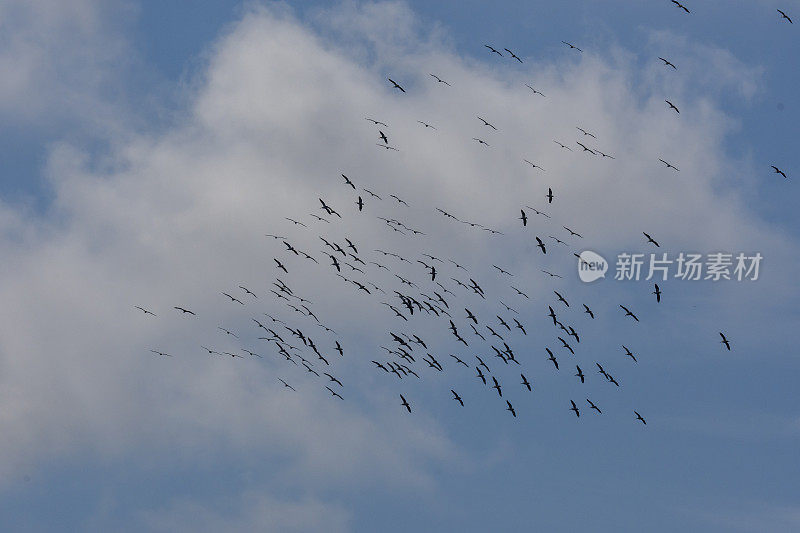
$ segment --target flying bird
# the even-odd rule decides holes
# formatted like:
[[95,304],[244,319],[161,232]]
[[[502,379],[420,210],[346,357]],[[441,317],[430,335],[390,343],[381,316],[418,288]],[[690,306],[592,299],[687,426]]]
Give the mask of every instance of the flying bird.
[[572,406],[570,409],[570,410],[575,412],[577,418],[578,417],[579,418],[580,417],[580,413],[579,408],[578,408],[573,400],[570,400]]
[[157,316],[156,314],[142,307],[138,306],[133,306],[136,308],[140,310],[146,315],[148,314],[153,316]]
[[523,63],[523,61],[510,50],[508,48],[504,48],[504,50],[508,52],[511,56],[512,58],[517,60],[519,63]]
[[574,49],[578,51],[578,52],[582,52],[582,50],[576,46],[568,42],[562,40],[562,43],[568,46],[569,46],[570,49]]
[[642,422],[645,426],[647,424],[644,418],[636,411],[634,411],[634,412],[636,416],[636,420],[638,420]]
[[777,9],[777,10],[781,16],[781,19],[785,19],[789,21],[789,23],[793,23],[792,19],[783,11],[779,9]]
[[655,283],[654,286],[655,290],[651,293],[656,296],[656,300],[660,303],[661,299],[661,291],[657,283]]
[[402,406],[406,408],[409,413],[411,413],[411,408],[409,404],[402,394],[400,394],[400,397],[402,401]]
[[453,390],[451,388],[451,392],[453,395],[453,399],[456,401],[463,407],[464,405],[462,398]]
[[776,166],[772,165],[771,167],[774,169],[774,173],[782,175],[785,178],[787,178],[786,174]]
[[676,70],[677,70],[677,68],[673,63],[666,59],[662,57],[658,57],[663,63],[664,61],[665,66],[669,66]]
[[680,112],[678,108],[671,102],[669,100],[665,100],[665,101],[669,106],[672,109],[677,113],[679,114]]
[[528,391],[531,391],[532,390],[530,382],[527,379],[524,374],[520,374],[522,379],[522,380],[521,384],[526,387]]
[[623,309],[626,313],[625,316],[631,316],[636,322],[640,322],[637,316],[633,313],[626,307],[620,304],[619,307]]
[[439,83],[442,83],[448,86],[452,86],[448,82],[440,78],[436,75],[431,73],[432,74],[428,74],[437,80],[436,81]]
[[389,78],[386,78],[393,84],[393,88],[399,89],[400,91],[404,93],[406,92],[398,83],[393,80]]
[[187,309],[180,307],[175,307],[173,308],[180,311],[184,314],[190,314],[196,316],[196,313]]
[[679,171],[679,169],[670,163],[660,158],[659,157],[659,161],[665,164],[667,168],[671,168],[675,170],[675,171]]
[[729,342],[725,335],[721,332],[719,332],[719,334],[722,339],[721,343],[724,344],[728,351],[732,350]]
[[516,413],[510,401],[506,400],[507,406],[506,410],[510,411],[512,415],[512,416],[516,418]]
[[503,57],[503,54],[491,46],[487,44],[484,45],[484,46],[489,49],[491,53],[494,53],[502,57]]
[[683,10],[688,14],[689,13],[691,13],[689,9],[677,0],[671,0],[671,2],[677,6],[679,8]]
[[652,238],[648,233],[644,232],[643,231],[643,235],[646,237],[647,241],[648,242],[653,244],[657,247],[660,247],[659,243]]

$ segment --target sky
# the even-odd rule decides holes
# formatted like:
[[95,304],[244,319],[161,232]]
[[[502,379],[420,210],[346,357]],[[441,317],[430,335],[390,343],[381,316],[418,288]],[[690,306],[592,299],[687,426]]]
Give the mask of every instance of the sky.
[[[516,531],[796,531],[800,525],[796,346],[792,334],[800,316],[793,262],[799,250],[798,177],[797,26],[779,18],[778,7],[800,22],[800,1],[687,1],[688,15],[669,2],[574,1],[570,2],[206,2],[2,0],[0,4],[0,158],[0,258],[0,520],[9,531]],[[653,280],[614,280],[618,253],[762,254],[758,281],[659,281],[662,302],[655,302]],[[284,359],[255,324],[277,316],[312,336],[330,364],[315,359],[313,368],[338,377],[341,388]],[[470,346],[457,343],[444,316],[414,314],[401,321],[382,301],[403,309],[393,291],[431,294],[424,253],[433,255],[453,321]],[[387,291],[366,294],[338,277],[320,237],[358,246],[365,278]],[[386,375],[370,361],[390,361],[391,331],[419,335],[429,346],[415,348],[417,378]],[[505,364],[470,331],[465,306],[504,337],[521,364]],[[277,277],[304,296],[329,333],[268,292]],[[582,283],[573,253],[594,250],[611,263],[605,279]],[[548,306],[581,335],[568,354],[548,314]],[[482,356],[503,387],[502,399],[475,377],[476,356]],[[312,264],[265,234],[276,234],[320,261]],[[399,220],[423,235],[401,235],[377,217]],[[472,277],[485,289],[486,300],[454,283]],[[261,355],[232,358],[206,353],[201,346],[243,354],[246,348]],[[620,381],[617,389],[597,373],[598,361]],[[527,334],[502,328],[500,317],[522,323]],[[441,373],[420,360],[427,350],[444,366]],[[437,208],[501,234],[445,218]],[[413,260],[408,265],[374,250],[388,250]],[[561,366],[556,372],[544,348],[555,351]],[[380,130],[398,151],[381,149]],[[320,198],[343,216],[324,215]],[[614,157],[583,152],[578,141]],[[533,383],[531,393],[520,384],[520,371]],[[586,384],[573,375],[576,363],[586,373]],[[403,285],[394,274],[419,283],[419,289]],[[572,399],[582,408],[580,418],[568,410]],[[359,277],[342,263],[346,279]],[[589,410],[587,396],[603,413]]]

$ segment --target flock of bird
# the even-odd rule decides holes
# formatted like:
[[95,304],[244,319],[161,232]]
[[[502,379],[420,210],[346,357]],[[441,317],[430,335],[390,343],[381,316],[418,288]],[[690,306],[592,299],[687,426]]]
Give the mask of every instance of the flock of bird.
[[[321,195],[308,202],[308,218],[286,218],[287,229],[268,235],[275,277],[264,291],[232,280],[229,288],[220,288],[219,297],[249,315],[248,327],[219,325],[209,340],[196,347],[211,356],[238,358],[273,357],[287,367],[275,382],[295,394],[293,371],[308,374],[338,402],[347,399],[346,386],[337,369],[349,354],[374,354],[356,363],[370,366],[378,375],[395,383],[398,407],[412,414],[417,404],[404,385],[410,380],[421,382],[434,375],[449,382],[442,389],[459,408],[474,400],[456,384],[471,379],[515,418],[521,416],[519,394],[534,394],[535,364],[549,365],[553,373],[567,372],[575,383],[619,389],[622,385],[611,370],[621,364],[639,364],[639,356],[622,342],[620,352],[603,361],[581,349],[581,324],[602,314],[611,320],[628,321],[635,328],[641,317],[623,302],[613,309],[598,309],[555,288],[539,305],[542,313],[520,313],[509,300],[527,308],[533,297],[511,280],[517,279],[509,269],[495,264],[472,270],[454,258],[423,251],[425,236],[438,228],[420,228],[409,213],[410,204],[394,193],[377,192],[359,185],[359,179],[337,172],[341,187],[352,197],[350,205],[336,205]],[[335,331],[315,304],[303,278],[293,277],[293,272],[311,268],[317,276],[336,276],[343,292],[350,287],[363,317],[384,313],[391,324],[376,347],[357,346]],[[538,206],[521,205],[517,225],[530,232],[533,218],[557,229],[533,236],[535,255],[560,254],[585,238],[582,234],[553,219],[546,209],[557,199],[552,187],[547,187]],[[376,247],[347,236],[347,222],[367,219],[363,224],[378,222],[387,232]],[[616,157],[591,146],[599,135],[578,125],[574,147],[554,140],[562,149],[612,159]],[[590,413],[600,417],[607,411],[591,397],[589,385],[585,395],[564,401],[564,412],[576,417]],[[503,231],[455,215],[441,207],[430,208],[442,223],[461,224],[494,236],[505,236]],[[365,117],[376,130],[377,146],[394,152],[401,149],[390,142],[391,127],[382,119]],[[489,53],[523,63],[523,59],[508,48],[498,49],[486,43]],[[182,303],[171,310],[187,320],[197,319],[199,312]],[[487,117],[476,115],[477,127],[495,135],[499,130]],[[456,90],[453,84],[433,72],[429,77],[444,90]],[[393,238],[415,252],[400,253],[387,249]],[[540,349],[532,351],[526,340],[535,332],[543,341]],[[401,83],[389,77],[390,88],[402,96],[408,93]],[[643,231],[642,246],[662,246],[653,236]],[[663,289],[654,283],[653,306],[662,303]],[[631,421],[647,425],[645,417],[631,407]],[[724,332],[719,332],[721,348],[730,351],[733,347]],[[140,312],[155,319],[156,313],[144,305],[135,305]],[[665,68],[677,71],[679,67],[667,58],[659,57]],[[477,272],[492,271],[492,279],[479,282]],[[471,138],[485,149],[492,145],[481,136]],[[563,278],[562,274],[540,269],[551,280]],[[667,110],[680,114],[679,106],[666,99]],[[673,163],[658,158],[669,170],[680,171]],[[238,348],[215,348],[210,345],[231,343]],[[166,357],[173,355],[155,347],[151,352]],[[564,40],[569,49],[582,54],[582,49]],[[436,130],[435,126],[418,119],[422,128]],[[522,159],[535,170],[544,171],[537,163]],[[682,3],[671,0],[679,9],[691,13]],[[529,84],[534,96],[546,96]],[[254,344],[244,348],[244,337]],[[779,9],[782,19],[793,21]],[[380,215],[371,216],[375,204]],[[774,165],[774,172],[787,175]]]

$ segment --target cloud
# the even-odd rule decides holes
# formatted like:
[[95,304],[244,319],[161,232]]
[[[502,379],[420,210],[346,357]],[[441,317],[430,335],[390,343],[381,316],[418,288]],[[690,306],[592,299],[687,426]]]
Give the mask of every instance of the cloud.
[[[686,112],[674,117],[661,104],[662,96],[634,90],[634,66],[592,52],[566,63],[485,64],[452,51],[438,28],[424,30],[404,4],[383,3],[330,11],[309,26],[282,8],[253,7],[218,40],[187,99],[191,105],[176,123],[154,134],[120,129],[111,152],[98,161],[65,142],[52,148],[46,171],[55,198],[49,213],[38,217],[0,205],[0,253],[6,262],[0,285],[0,355],[0,432],[0,471],[11,480],[31,465],[95,457],[110,464],[147,460],[163,449],[181,449],[186,465],[223,450],[225,456],[282,459],[279,480],[305,486],[359,485],[436,490],[427,465],[454,466],[465,460],[424,401],[450,402],[448,378],[427,372],[424,380],[400,382],[375,372],[370,361],[382,357],[387,328],[418,332],[444,360],[452,339],[442,336],[446,320],[399,326],[378,296],[361,294],[335,275],[318,234],[359,244],[366,259],[387,262],[374,248],[386,248],[417,259],[421,251],[465,263],[489,294],[510,298],[508,283],[491,272],[491,261],[511,270],[535,300],[553,289],[540,268],[574,274],[574,261],[567,248],[539,257],[532,235],[563,234],[562,223],[579,231],[597,252],[643,247],[641,231],[648,231],[674,250],[758,249],[779,258],[797,247],[750,213],[740,191],[724,189],[726,173],[740,163],[725,156],[724,143],[733,123],[710,99],[682,91]],[[264,494],[252,496],[231,513],[208,510],[203,503],[179,502],[147,519],[153,528],[253,529],[276,515],[275,529],[347,528],[348,516],[340,507],[312,499],[286,503]],[[313,337],[332,361],[329,367],[314,359],[316,370],[329,370],[343,380],[344,403],[330,398],[323,381],[274,354],[251,319],[269,320],[262,313],[278,314]],[[275,275],[273,257],[281,257],[291,272],[283,277],[340,336],[348,354],[341,358],[332,350],[333,337],[269,296]],[[707,65],[709,76],[723,70],[727,81],[753,72],[724,57]],[[518,226],[518,211],[525,204],[548,210],[553,221],[536,220],[527,231]],[[580,152],[576,125],[597,133],[590,145],[615,156],[613,160]],[[81,111],[97,99],[94,84],[67,82]],[[43,83],[34,72],[3,88],[9,106],[29,85]],[[394,217],[426,233],[417,237],[397,235],[376,217]],[[320,260],[318,265],[288,254],[282,242],[263,235],[276,232]],[[256,350],[264,359],[208,357],[201,344],[225,351]],[[441,217],[435,207],[504,232],[500,237]],[[315,221],[308,213],[321,214],[320,197],[343,214],[329,224]],[[405,290],[396,278],[363,265],[386,291]],[[381,119],[395,152],[379,148],[378,129],[363,118]],[[758,285],[763,299],[777,294],[784,272]],[[422,267],[391,264],[400,275],[424,278]],[[414,418],[399,409],[399,393],[413,396]],[[496,309],[472,296],[468,303],[490,318]],[[448,278],[462,273],[445,264],[440,279],[458,292]],[[220,294],[232,290],[248,304],[240,307]],[[90,36],[100,31],[90,17],[81,19]],[[348,174],[362,191],[346,188],[339,173]],[[658,163],[661,156],[682,169],[676,174]],[[385,78],[397,79],[408,92],[394,92]],[[173,305],[196,310],[197,318],[179,315]],[[237,289],[240,284],[256,291],[258,302]],[[543,199],[548,186],[557,193],[552,206]],[[133,305],[151,308],[158,317],[143,316]],[[282,388],[278,376],[294,384],[297,394]],[[294,227],[284,217],[300,218],[309,228]],[[540,163],[545,173],[524,165],[523,158]],[[362,214],[354,206],[359,193],[367,204]],[[217,327],[233,329],[241,339],[226,337]],[[488,118],[499,131],[481,125],[477,115]],[[529,82],[548,96],[536,96],[524,85]],[[408,201],[407,209],[389,198],[392,193]],[[160,359],[149,350],[167,351],[174,357]],[[572,153],[557,147],[555,139],[572,146]],[[380,201],[363,192],[365,186],[383,197]],[[335,38],[349,28],[350,42]],[[417,42],[398,51],[390,44]],[[453,86],[435,83],[431,71]],[[523,313],[535,304],[518,303]]]

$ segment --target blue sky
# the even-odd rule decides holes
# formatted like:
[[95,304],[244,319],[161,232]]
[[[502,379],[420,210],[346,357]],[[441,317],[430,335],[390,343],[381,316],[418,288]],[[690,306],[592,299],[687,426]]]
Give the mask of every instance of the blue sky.
[[[5,175],[0,182],[0,297],[7,304],[0,321],[0,428],[8,441],[0,446],[0,520],[11,531],[112,530],[419,531],[796,531],[800,525],[797,387],[797,283],[792,266],[798,248],[797,181],[798,172],[797,27],[779,19],[777,6],[800,21],[800,2],[706,1],[686,16],[669,2],[436,2],[243,4],[239,2],[77,2],[73,9],[45,0],[30,4],[0,1],[7,40],[0,47],[0,114],[6,126],[0,140]],[[430,253],[462,260],[493,295],[491,304],[459,293],[457,307],[473,307],[491,324],[498,299],[513,302],[530,334],[510,337],[535,391],[522,391],[515,372],[486,351],[520,417],[512,420],[492,391],[454,363],[418,382],[391,381],[371,368],[389,329],[420,333],[442,361],[459,349],[442,321],[398,322],[376,301],[345,290],[329,270],[301,264],[262,234],[279,233],[316,252],[317,234],[291,226],[283,218],[317,211],[320,195],[347,213],[333,239],[354,238],[364,249],[393,247],[404,254]],[[335,403],[317,381],[271,354],[258,362],[208,358],[197,352],[200,342],[233,349],[259,345],[250,317],[269,297],[276,256],[291,268],[285,279],[310,295],[349,353],[332,367],[345,382],[345,402]],[[759,282],[663,282],[664,302],[655,304],[650,281],[579,283],[570,252],[590,248],[610,258],[623,251],[651,253],[640,232],[651,232],[668,252],[761,252],[765,257]],[[376,224],[360,224],[341,173],[374,190],[407,198],[411,208],[367,206],[368,216],[389,212],[428,230],[424,240],[399,239]],[[554,374],[543,347],[559,348],[546,306],[582,333],[576,360],[559,350],[562,371]],[[617,157],[605,162],[562,152],[550,140],[580,141],[575,124],[598,132],[597,143]],[[435,205],[505,231],[502,238],[488,239],[438,217]],[[401,153],[374,153],[374,133],[362,116],[383,118]],[[218,298],[241,283],[259,287],[259,302],[231,310]],[[510,269],[532,298],[523,301],[489,265],[496,261]],[[520,228],[518,210],[525,205],[546,209],[554,217]],[[605,410],[601,417],[584,409],[578,421],[568,410],[570,398],[583,403],[588,394]],[[554,234],[570,242],[541,257],[532,236]],[[526,61],[522,65],[497,61],[482,45],[511,48]],[[618,391],[600,381],[593,362],[602,360],[624,384]],[[176,304],[199,310],[197,323],[171,315]],[[432,68],[454,83],[450,93],[429,81]],[[210,334],[220,323],[241,333],[237,341]],[[489,115],[501,131],[483,130],[472,115]],[[660,108],[664,97],[680,102],[680,118]],[[531,174],[521,157],[534,157],[548,172]],[[409,94],[393,94],[385,77],[400,78]],[[543,88],[548,98],[534,101],[524,82]],[[586,240],[565,239],[561,225],[577,228]],[[621,316],[620,302],[638,312],[640,324]],[[157,310],[158,319],[143,320],[134,304]],[[682,172],[669,174],[656,158],[675,160]],[[572,378],[575,361],[586,371],[587,385]],[[557,269],[566,279],[546,280],[540,268]],[[399,406],[398,393],[412,399],[411,417]],[[175,354],[170,360],[150,357],[155,346]],[[489,137],[492,147],[480,151],[471,136]],[[658,55],[676,60],[678,71],[664,70]],[[623,356],[622,343],[640,355],[636,365]],[[730,354],[718,343],[720,330],[734,343]],[[420,131],[416,119],[437,123],[436,132]],[[569,310],[553,299],[553,289],[567,295]],[[464,409],[450,399],[450,387],[465,397]],[[279,376],[298,386],[294,396],[281,387]],[[552,207],[542,197],[549,186],[558,192]],[[584,302],[598,313],[594,322],[580,312]],[[648,418],[646,428],[633,419],[634,408]],[[572,53],[560,41],[577,43],[585,53]],[[774,163],[789,179],[771,173]]]

